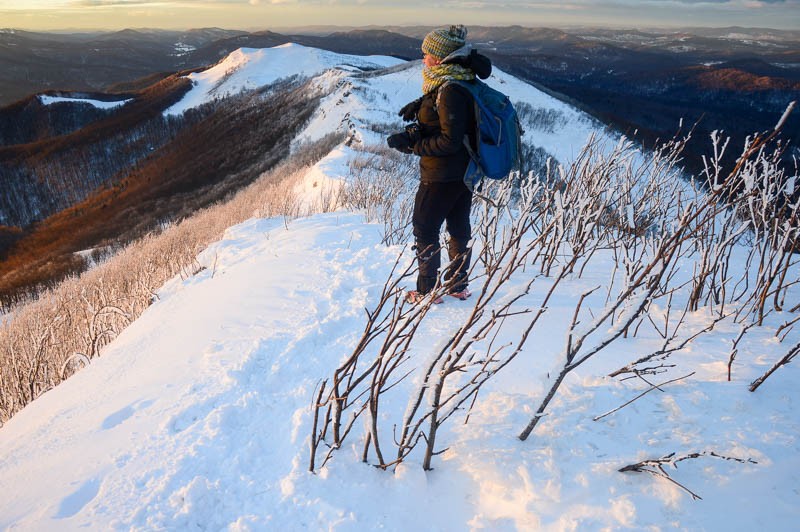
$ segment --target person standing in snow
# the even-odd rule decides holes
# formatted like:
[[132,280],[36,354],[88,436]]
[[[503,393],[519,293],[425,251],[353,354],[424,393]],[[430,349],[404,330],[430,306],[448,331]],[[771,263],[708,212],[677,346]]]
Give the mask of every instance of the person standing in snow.
[[[469,142],[474,150],[476,146],[476,123],[473,97],[466,89],[448,81],[456,80],[464,82],[474,81],[477,76],[485,80],[491,73],[491,62],[464,42],[468,31],[462,24],[445,29],[437,29],[427,34],[422,43],[423,61],[423,96],[403,107],[398,114],[406,121],[414,121],[406,130],[389,136],[386,141],[391,148],[420,157],[420,182],[416,195],[412,220],[418,264],[417,288],[406,293],[407,301],[415,303],[423,300],[437,285],[440,266],[440,230],[445,221],[449,239],[448,244],[449,266],[443,277],[448,295],[464,300],[470,295],[467,278],[471,257],[469,242],[471,238],[470,216],[472,192],[463,181],[471,157],[464,142]],[[438,297],[434,302],[442,303]]]

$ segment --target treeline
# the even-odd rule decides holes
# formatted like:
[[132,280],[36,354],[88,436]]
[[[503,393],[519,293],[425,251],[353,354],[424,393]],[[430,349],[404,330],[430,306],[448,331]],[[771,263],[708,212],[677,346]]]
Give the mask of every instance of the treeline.
[[31,96],[4,108],[0,109],[0,146],[9,146],[34,142],[51,137],[69,134],[86,126],[91,123],[109,116],[115,110],[98,108],[87,103],[60,102],[47,105],[43,104],[39,96]]
[[50,157],[29,159],[16,163],[0,162],[1,185],[4,191],[0,199],[0,211],[5,215],[1,221],[8,225],[25,226],[82,201],[93,191],[105,184],[114,181],[114,177],[133,166],[172,140],[183,125],[181,121],[156,117],[99,142],[75,146],[67,151],[54,154]]

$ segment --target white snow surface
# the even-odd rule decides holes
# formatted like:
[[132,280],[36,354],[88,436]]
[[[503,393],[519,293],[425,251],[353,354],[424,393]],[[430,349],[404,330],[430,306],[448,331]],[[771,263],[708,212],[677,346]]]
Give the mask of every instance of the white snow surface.
[[132,99],[128,99],[116,101],[104,101],[86,98],[66,97],[59,97],[44,95],[40,95],[39,98],[43,105],[50,105],[56,103],[68,102],[69,103],[81,103],[88,104],[101,109],[112,109],[124,105]]
[[176,115],[216,99],[263,87],[292,76],[312,77],[334,67],[351,71],[369,70],[400,64],[403,60],[382,56],[359,56],[339,54],[291,43],[272,48],[264,49],[239,48],[210,69],[188,75],[194,85],[183,99],[165,111],[164,115]]
[[[352,440],[316,474],[307,472],[314,388],[353,350],[402,246],[381,245],[382,226],[365,222],[363,214],[339,211],[291,221],[253,218],[232,228],[197,258],[207,268],[188,279],[174,278],[159,291],[158,300],[87,367],[22,410],[0,430],[0,529],[19,530],[629,530],[791,530],[800,519],[800,427],[797,364],[781,368],[754,394],[746,387],[785,351],[766,328],[741,345],[731,382],[727,382],[727,359],[738,328],[725,324],[669,360],[678,366],[659,383],[695,370],[695,375],[647,395],[613,415],[592,421],[649,388],[644,382],[609,379],[606,374],[661,345],[657,337],[624,340],[570,374],[528,442],[517,439],[552,381],[577,296],[608,279],[613,257],[598,255],[599,268],[571,281],[550,303],[545,320],[520,356],[482,389],[466,426],[458,416],[441,427],[438,440],[446,450],[426,473],[416,452],[395,471],[383,471],[361,462],[361,440]],[[367,144],[383,140],[369,125],[400,125],[394,109],[419,95],[419,65],[370,58],[354,59],[295,46],[237,53],[224,62],[240,65],[244,56],[266,62],[259,84],[273,79],[271,54],[288,54],[279,76],[299,71],[334,89],[295,145],[344,127],[355,141]],[[500,72],[494,80],[515,100],[560,110],[570,119],[563,132],[527,132],[564,162],[597,127],[579,112]],[[431,309],[411,349],[411,364],[421,365],[471,310],[471,302],[453,300]],[[697,502],[673,483],[643,473],[618,473],[619,468],[644,459],[708,451],[753,462],[742,463],[707,457],[683,461],[669,475],[701,496]],[[320,181],[346,179],[351,148],[340,146],[307,173],[305,188],[313,195]],[[382,409],[401,415],[417,382],[413,375],[386,397]],[[381,76],[366,77],[337,69],[343,63],[391,67]],[[701,310],[688,318],[697,331],[712,318]],[[548,285],[536,282],[529,302],[539,302]],[[527,278],[507,282],[510,296]],[[514,339],[513,326],[496,343]],[[400,263],[413,260],[407,250]]]

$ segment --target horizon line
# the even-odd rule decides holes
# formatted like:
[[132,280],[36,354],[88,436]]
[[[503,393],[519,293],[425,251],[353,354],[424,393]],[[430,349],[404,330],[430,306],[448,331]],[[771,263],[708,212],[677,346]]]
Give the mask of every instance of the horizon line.
[[[101,28],[93,27],[69,27],[49,29],[34,29],[27,27],[0,27],[0,32],[21,31],[32,33],[104,32],[139,31],[143,30],[174,31],[188,31],[211,30],[255,32],[266,31],[342,29],[356,30],[368,28],[373,29],[402,28],[435,28],[443,25],[418,23],[420,24],[395,24],[385,25],[379,24],[357,25],[322,24],[296,25],[287,25],[268,27],[231,27],[209,26],[177,27],[143,26],[133,26]],[[763,26],[722,25],[718,26],[704,25],[665,25],[661,26],[647,25],[622,25],[618,26],[606,25],[574,24],[552,25],[496,24],[473,24],[466,27],[471,28],[495,28],[552,29],[563,30],[580,29],[625,30],[648,31],[657,30],[661,31],[678,30],[718,30],[731,29],[754,30],[766,30],[800,34],[800,29],[791,29]]]

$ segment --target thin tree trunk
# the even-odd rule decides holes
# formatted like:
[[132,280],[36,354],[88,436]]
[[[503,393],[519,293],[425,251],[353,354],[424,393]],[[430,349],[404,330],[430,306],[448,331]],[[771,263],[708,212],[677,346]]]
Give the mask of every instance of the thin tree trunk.
[[519,436],[520,440],[525,441],[533,430],[543,415],[549,403],[555,395],[563,380],[569,372],[568,368],[564,368],[559,375],[534,416],[526,427]]

